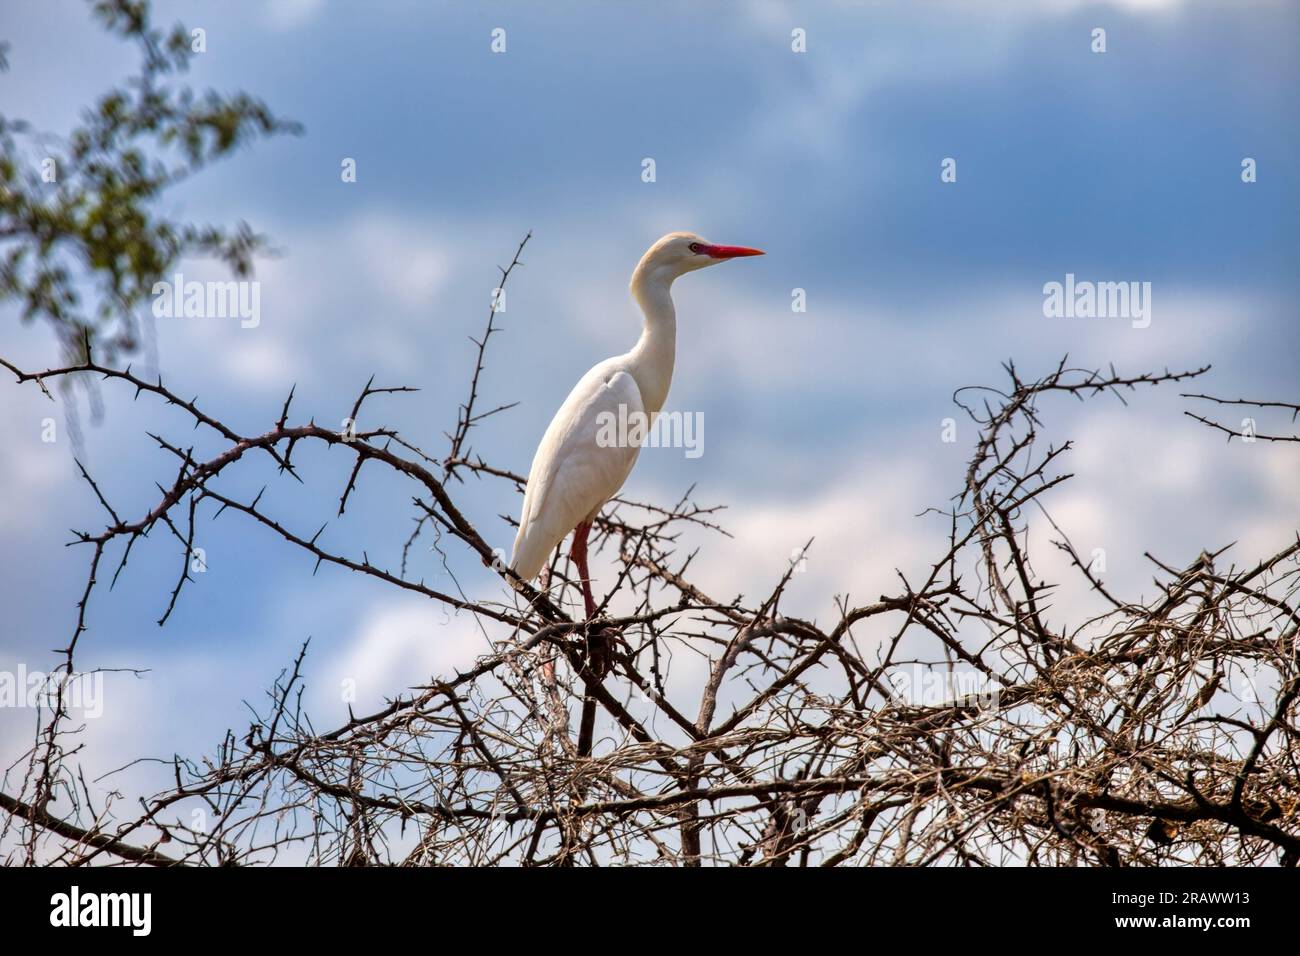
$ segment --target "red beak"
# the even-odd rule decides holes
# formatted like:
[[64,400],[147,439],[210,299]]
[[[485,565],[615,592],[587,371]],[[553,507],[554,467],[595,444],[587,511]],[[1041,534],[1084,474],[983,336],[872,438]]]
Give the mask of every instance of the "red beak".
[[747,247],[718,245],[702,245],[700,251],[709,256],[716,259],[726,259],[738,257],[757,256],[766,254],[761,250]]

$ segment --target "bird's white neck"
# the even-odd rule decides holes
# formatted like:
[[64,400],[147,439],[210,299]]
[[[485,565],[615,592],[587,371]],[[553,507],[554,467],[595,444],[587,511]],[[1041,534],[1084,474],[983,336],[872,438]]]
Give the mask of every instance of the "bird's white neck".
[[662,409],[670,387],[675,361],[676,316],[670,288],[675,276],[664,276],[654,273],[646,274],[639,267],[632,277],[631,292],[644,314],[644,327],[640,338],[629,354],[629,372],[637,382],[647,414],[655,415]]

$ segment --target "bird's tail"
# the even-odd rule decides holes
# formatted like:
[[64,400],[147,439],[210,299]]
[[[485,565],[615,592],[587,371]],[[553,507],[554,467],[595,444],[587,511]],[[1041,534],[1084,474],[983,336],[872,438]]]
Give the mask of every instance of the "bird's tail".
[[535,547],[529,548],[525,538],[525,528],[522,524],[513,547],[509,566],[519,578],[530,583],[534,581],[540,573],[546,562],[548,552],[534,553],[539,550]]

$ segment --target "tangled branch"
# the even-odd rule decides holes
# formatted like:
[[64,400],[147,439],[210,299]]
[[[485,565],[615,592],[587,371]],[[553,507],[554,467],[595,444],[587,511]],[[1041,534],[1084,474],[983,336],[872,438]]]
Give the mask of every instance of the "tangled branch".
[[[1175,566],[1152,557],[1155,596],[1118,595],[1058,528],[1049,543],[1067,555],[1082,587],[1105,603],[1101,614],[1071,622],[1052,606],[1067,584],[1042,580],[1029,519],[1070,475],[1062,470],[1070,445],[1039,447],[1041,406],[1061,394],[1084,400],[1192,379],[1207,369],[1132,376],[1060,365],[1034,380],[1007,364],[1005,389],[961,389],[954,398],[980,431],[965,473],[943,516],[948,535],[920,581],[899,573],[895,588],[867,605],[837,599],[825,620],[806,620],[781,610],[793,567],[758,598],[712,596],[689,578],[693,556],[678,544],[687,526],[722,534],[715,508],[686,495],[669,507],[616,498],[598,519],[594,545],[615,570],[595,621],[584,621],[572,569],[557,552],[541,589],[517,580],[456,503],[449,489],[463,470],[516,495],[525,479],[468,451],[469,430],[509,405],[475,411],[495,309],[477,346],[474,370],[444,456],[431,456],[390,428],[335,430],[290,420],[292,392],[270,430],[244,436],[162,384],[93,360],[32,373],[0,359],[20,384],[91,375],[170,405],[223,444],[211,457],[153,435],[176,469],[147,513],[122,518],[84,468],[81,473],[109,517],[101,531],[78,533],[75,543],[90,550],[89,571],[61,666],[68,674],[104,567],[115,558],[117,579],[137,542],[161,528],[185,558],[162,620],[184,595],[196,523],[229,512],[296,547],[312,566],[333,565],[471,616],[493,647],[464,673],[432,675],[426,684],[322,732],[301,706],[308,650],[304,645],[244,734],[230,733],[203,759],[174,759],[174,785],[128,812],[125,803],[94,811],[74,769],[75,734],[60,696],[43,724],[16,792],[2,798],[12,859],[234,865],[293,859],[335,864],[992,865],[1295,864],[1300,857],[1297,729],[1300,538],[1275,554],[1238,566],[1220,549]],[[274,462],[279,482],[299,480],[294,449],[315,443],[346,455],[351,468],[336,510],[340,518],[367,465],[410,481],[416,524],[397,570],[329,545],[325,530],[293,527],[256,496],[241,499],[225,479],[261,456]],[[498,600],[474,600],[407,575],[410,545],[425,526],[437,529],[447,561],[480,561],[502,579]],[[590,698],[599,714],[590,755],[578,746],[570,710]],[[616,635],[611,673],[592,670],[588,638],[595,630]],[[352,406],[352,423],[370,396],[398,399],[408,388],[374,388],[371,380]],[[72,819],[50,812],[54,793],[68,794]],[[203,808],[207,826],[185,823],[192,807]],[[519,265],[526,236],[500,281]]]

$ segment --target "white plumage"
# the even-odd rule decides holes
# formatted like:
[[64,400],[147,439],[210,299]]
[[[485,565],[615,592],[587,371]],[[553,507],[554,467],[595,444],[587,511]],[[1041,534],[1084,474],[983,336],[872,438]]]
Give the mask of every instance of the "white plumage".
[[605,503],[618,492],[633,468],[640,450],[639,445],[597,441],[604,415],[634,420],[642,413],[652,419],[662,409],[672,377],[675,355],[676,316],[670,293],[672,282],[681,275],[735,257],[762,254],[756,249],[714,245],[693,234],[677,232],[662,237],[645,253],[633,274],[630,289],[645,316],[643,333],[631,351],[598,364],[581,378],[551,421],[537,450],[529,474],[511,565],[520,578],[530,581],[538,575],[564,537],[576,529],[573,550],[582,582],[588,617],[594,613],[585,556],[587,530]]
[[530,469],[512,563],[516,573],[527,580],[534,579],[546,563],[552,550],[578,525],[592,520],[604,504],[617,493],[630,473],[639,454],[639,447],[602,447],[596,442],[601,412],[618,416],[620,403],[630,412],[645,410],[640,389],[627,367],[628,355],[606,360],[587,372],[571,392],[545,432]]

